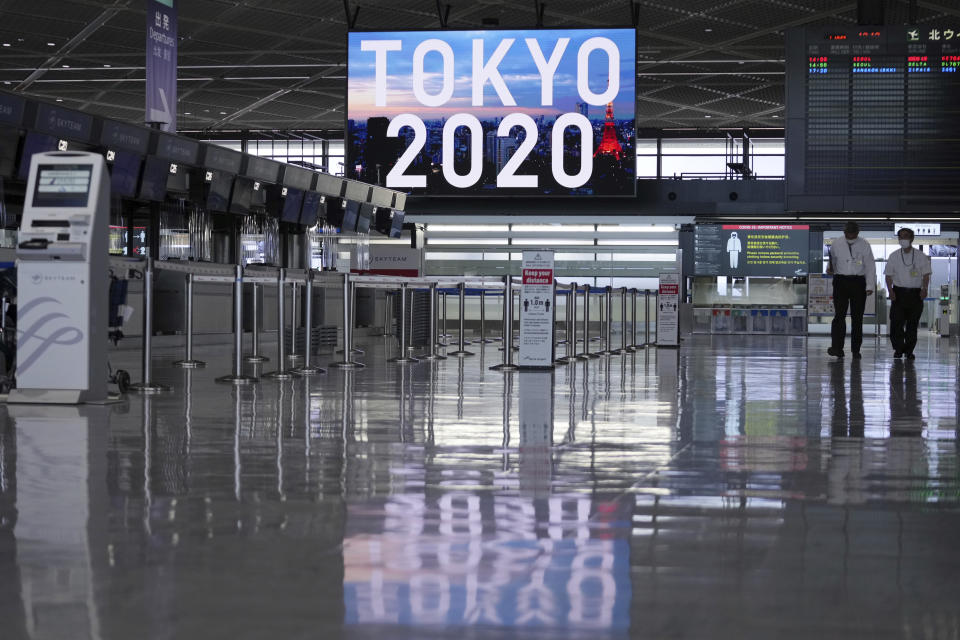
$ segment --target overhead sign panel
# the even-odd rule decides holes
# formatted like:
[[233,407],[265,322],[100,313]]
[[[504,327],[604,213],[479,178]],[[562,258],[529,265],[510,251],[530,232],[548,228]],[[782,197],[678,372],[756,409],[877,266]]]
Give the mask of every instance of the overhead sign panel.
[[199,142],[189,139],[181,137],[160,134],[157,144],[156,155],[165,159],[175,162],[190,165],[196,165],[198,162],[198,155],[200,146]]
[[22,123],[25,104],[25,100],[21,97],[6,93],[0,93],[0,124],[18,128]]
[[323,173],[317,174],[316,191],[325,195],[336,197],[342,196],[344,191],[346,181],[342,178]]
[[101,133],[101,144],[111,149],[124,149],[144,155],[149,151],[150,132],[148,129],[124,123],[107,120],[103,122]]
[[163,131],[176,132],[178,30],[176,0],[147,0],[146,13],[146,106],[145,121],[149,123],[159,123]]
[[937,222],[917,222],[915,223],[895,223],[894,228],[894,233],[898,234],[900,230],[906,228],[912,230],[916,236],[939,236],[941,233],[941,224]]
[[305,191],[311,188],[313,181],[313,172],[293,165],[285,164],[283,170],[282,185]]
[[91,141],[94,120],[91,115],[43,103],[37,105],[36,129],[41,132],[69,140],[86,143]]
[[221,171],[236,175],[240,173],[243,160],[243,155],[238,152],[212,144],[204,145],[205,153],[203,162],[203,166],[207,169]]
[[281,166],[279,162],[256,156],[247,156],[246,175],[257,180],[270,183],[276,183],[279,175]]
[[635,31],[631,29],[537,29],[486,31],[350,32],[348,46],[347,168],[349,177],[421,195],[633,195],[635,191]]

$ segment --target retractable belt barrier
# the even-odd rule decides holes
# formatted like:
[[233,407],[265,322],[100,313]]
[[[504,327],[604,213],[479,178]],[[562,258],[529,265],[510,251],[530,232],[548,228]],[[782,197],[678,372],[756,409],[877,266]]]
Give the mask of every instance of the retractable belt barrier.
[[[234,348],[232,373],[218,378],[218,382],[240,385],[258,383],[258,378],[243,374],[242,363],[267,361],[259,352],[259,290],[266,286],[277,286],[277,317],[278,323],[277,370],[262,377],[285,380],[295,376],[311,376],[326,372],[313,364],[313,287],[342,287],[343,301],[343,360],[329,364],[332,369],[362,369],[365,365],[352,359],[353,353],[363,353],[352,345],[357,288],[383,289],[388,295],[400,295],[400,353],[388,361],[403,364],[417,362],[421,359],[437,361],[446,359],[437,349],[444,347],[445,309],[441,298],[452,292],[458,296],[458,349],[448,354],[462,357],[475,355],[466,350],[466,297],[480,297],[480,344],[494,342],[486,336],[486,298],[491,295],[502,299],[501,341],[502,362],[490,369],[513,372],[519,368],[514,364],[515,282],[510,275],[497,282],[483,277],[454,278],[450,277],[398,278],[288,269],[261,265],[238,266],[195,262],[137,260],[113,258],[110,266],[115,269],[142,270],[144,275],[144,302],[143,381],[133,388],[143,393],[154,393],[167,389],[153,383],[151,368],[153,323],[153,292],[154,270],[183,273],[185,280],[184,357],[172,364],[184,368],[200,368],[207,364],[194,358],[194,283],[199,282],[232,284],[234,308]],[[640,342],[638,334],[638,289],[604,287],[600,289],[571,282],[554,286],[553,324],[563,326],[563,340],[555,340],[554,347],[565,345],[564,356],[554,359],[559,364],[629,353],[656,343],[651,338],[651,302],[656,306],[657,291],[644,290],[644,340]],[[287,353],[286,287],[292,284],[298,292],[302,284],[305,338],[302,367],[288,369],[284,366],[291,358]],[[429,292],[429,333],[427,353],[416,358],[410,353],[412,304],[410,297],[417,289]],[[250,356],[243,357],[243,284],[253,286],[253,350]],[[600,336],[591,336],[591,295],[601,297]],[[620,296],[620,345],[614,349],[613,326],[613,297]],[[556,300],[560,295],[566,299],[563,318],[558,315]],[[390,335],[389,308],[384,319],[384,335]],[[597,339],[603,349],[593,353],[590,344]],[[298,322],[291,320],[289,329],[295,331]],[[581,294],[583,315],[578,317]]]

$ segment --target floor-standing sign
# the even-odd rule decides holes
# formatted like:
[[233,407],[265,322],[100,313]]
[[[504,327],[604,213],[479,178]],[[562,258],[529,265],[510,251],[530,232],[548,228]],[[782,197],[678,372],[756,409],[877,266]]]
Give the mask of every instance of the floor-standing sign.
[[666,269],[660,272],[659,281],[659,292],[656,322],[657,338],[657,346],[678,346],[679,311],[680,273],[675,269]]
[[524,251],[522,262],[522,283],[520,299],[520,334],[519,353],[517,365],[521,367],[554,367],[553,351],[554,347],[553,332],[554,299],[553,294],[554,270],[554,251]]
[[177,90],[177,50],[178,37],[176,0],[147,0],[146,23],[146,105],[145,122],[150,123],[159,123],[163,131],[176,132]]

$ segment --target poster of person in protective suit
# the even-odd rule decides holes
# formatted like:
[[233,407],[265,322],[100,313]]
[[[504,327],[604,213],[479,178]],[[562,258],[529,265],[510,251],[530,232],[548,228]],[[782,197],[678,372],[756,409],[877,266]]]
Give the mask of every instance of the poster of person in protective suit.
[[731,234],[727,242],[726,248],[729,258],[729,265],[731,270],[737,270],[739,263],[739,257],[742,250],[742,243],[736,231],[731,233]]

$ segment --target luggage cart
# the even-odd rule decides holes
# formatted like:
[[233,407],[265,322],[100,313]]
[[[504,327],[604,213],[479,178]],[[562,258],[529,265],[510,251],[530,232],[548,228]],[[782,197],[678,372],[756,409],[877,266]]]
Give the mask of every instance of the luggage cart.
[[[128,285],[130,279],[143,279],[143,272],[133,268],[120,269],[112,264],[109,270],[109,277],[108,338],[115,347],[124,338],[123,327],[132,314],[132,309],[127,303]],[[109,383],[115,385],[121,394],[125,394],[129,391],[131,380],[129,372],[123,369],[114,370],[108,357],[107,363]]]

